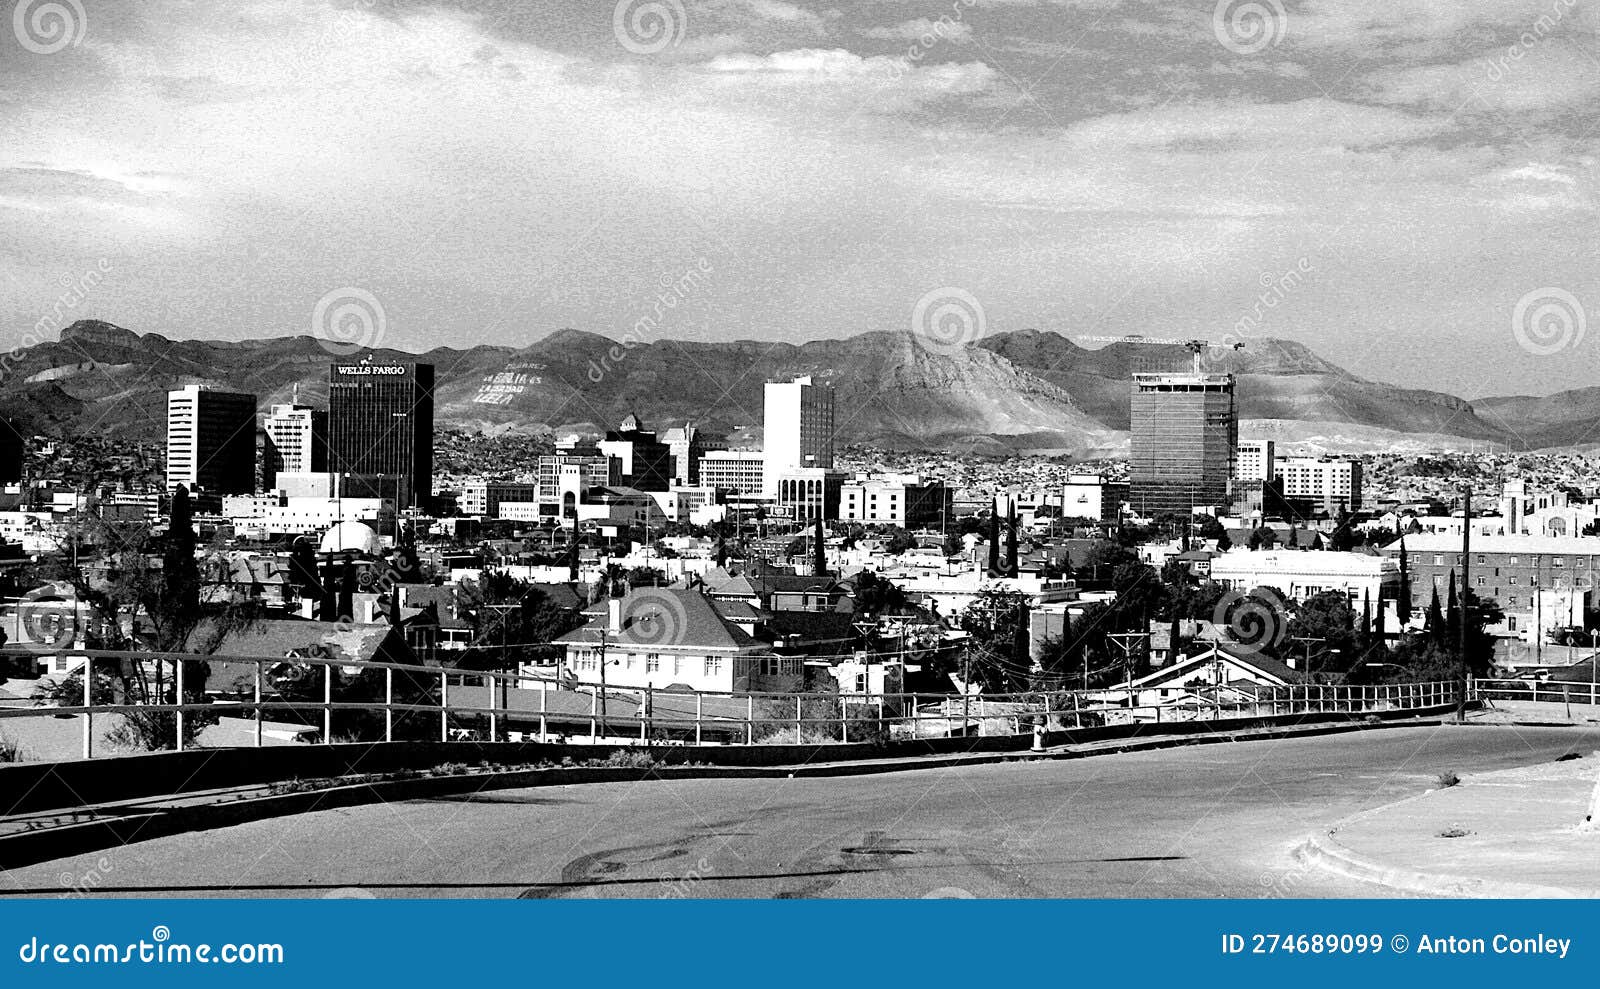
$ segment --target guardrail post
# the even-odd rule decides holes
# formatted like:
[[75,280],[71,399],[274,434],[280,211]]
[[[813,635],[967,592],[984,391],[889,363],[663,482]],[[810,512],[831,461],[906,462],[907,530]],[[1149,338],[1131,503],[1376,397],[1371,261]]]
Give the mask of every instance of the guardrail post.
[[[180,708],[175,713],[175,728],[176,732],[175,743],[175,751],[184,751],[185,712],[181,708],[184,701],[184,663],[180,658],[175,664],[176,700]],[[89,665],[86,661],[86,671]]]
[[255,660],[253,700],[254,698],[255,746],[259,749],[263,744],[263,712],[261,707],[263,691],[263,665],[261,660]]
[[598,741],[597,731],[598,727],[598,688],[591,688],[590,733],[590,744],[593,745]]
[[332,717],[333,711],[332,688],[332,666],[331,662],[324,665],[324,689],[323,710],[324,718],[323,745],[331,744],[332,736]]
[[539,707],[539,731],[540,743],[548,742],[547,717],[547,702],[548,682],[540,678]]
[[486,692],[488,696],[489,742],[495,742],[498,737],[498,723],[496,708],[499,681],[497,677],[492,674],[485,674],[485,681]]
[[385,667],[385,742],[393,742],[393,675],[394,671],[392,667]]
[[448,712],[448,674],[441,669],[440,678],[440,732],[441,742],[449,742]]
[[796,744],[802,744],[802,703],[801,698],[798,694],[795,699],[795,710]]
[[747,744],[753,744],[753,695],[747,695],[747,717],[746,721],[747,727]]
[[643,709],[640,713],[640,742],[648,742],[648,730],[652,709],[652,699],[651,687],[647,684],[645,689]]
[[844,695],[841,694],[839,699],[840,709],[840,717],[841,739],[842,743],[848,743],[848,729],[847,725],[848,715],[848,705]]
[[696,700],[695,719],[695,742],[697,746],[702,744],[703,699],[703,694],[697,691],[695,695]]
[[93,660],[86,655],[85,659],[83,693],[83,704],[86,709],[84,713],[83,727],[82,750],[84,759],[91,759],[93,746],[92,737],[93,729],[92,725],[93,715],[92,708]]

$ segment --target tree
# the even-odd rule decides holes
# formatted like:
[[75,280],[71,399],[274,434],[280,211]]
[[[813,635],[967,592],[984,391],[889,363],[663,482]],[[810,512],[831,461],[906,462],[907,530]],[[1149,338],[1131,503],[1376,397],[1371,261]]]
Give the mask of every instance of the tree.
[[1441,609],[1437,585],[1433,589],[1431,601],[1424,622],[1424,630],[1435,644],[1443,647],[1447,641],[1445,622]]
[[824,530],[822,518],[820,512],[815,521],[813,540],[813,575],[822,576],[828,573]]
[[1019,575],[1017,530],[1018,526],[1014,500],[1008,507],[1008,512],[1006,536],[1006,576],[1015,578]]
[[1330,537],[1329,546],[1330,551],[1346,552],[1354,549],[1358,545],[1358,540],[1353,528],[1353,521],[1349,512],[1341,509],[1336,521],[1335,527]]
[[1217,538],[1216,547],[1218,552],[1227,553],[1232,547],[1232,541],[1225,528]]
[[991,578],[1000,576],[1000,558],[999,554],[1000,538],[998,511],[997,504],[991,512],[989,521],[988,544],[988,574]]
[[1028,597],[1020,592],[999,586],[984,586],[961,614],[959,620],[960,627],[969,634],[973,680],[983,681],[990,690],[1009,691],[1025,687],[1032,673],[1031,657],[1026,654]]
[[1345,672],[1360,659],[1359,642],[1355,631],[1356,615],[1342,591],[1325,591],[1308,598],[1294,609],[1288,625],[1289,639],[1301,638],[1323,640],[1312,645],[1320,657],[1308,665],[1307,674],[1314,668],[1321,672]]
[[1409,578],[1407,550],[1402,536],[1400,542],[1398,555],[1400,583],[1397,604],[1397,616],[1402,627],[1410,621],[1411,615],[1411,592]]

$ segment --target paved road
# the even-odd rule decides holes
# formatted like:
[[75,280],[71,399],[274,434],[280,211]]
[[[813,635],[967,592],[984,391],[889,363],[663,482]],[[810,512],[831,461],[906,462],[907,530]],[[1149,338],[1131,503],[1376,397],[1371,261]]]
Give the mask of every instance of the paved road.
[[1546,762],[1572,750],[1588,755],[1600,747],[1600,730],[1476,726],[1404,729],[1278,741],[1203,746],[1064,762],[1004,764],[832,780],[686,781],[528,789],[328,811],[141,843],[99,855],[42,864],[0,876],[0,887],[59,894],[64,879],[95,872],[102,891],[126,895],[632,897],[894,897],[955,896],[1157,897],[1370,896],[1382,891],[1301,869],[1288,854],[1294,842],[1320,825],[1425,789],[1444,769],[1463,773]]

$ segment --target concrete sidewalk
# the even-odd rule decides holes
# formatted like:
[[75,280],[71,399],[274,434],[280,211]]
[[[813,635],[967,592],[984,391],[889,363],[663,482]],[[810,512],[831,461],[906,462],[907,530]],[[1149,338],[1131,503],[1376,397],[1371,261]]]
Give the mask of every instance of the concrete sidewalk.
[[1365,812],[1311,837],[1296,850],[1303,861],[1336,874],[1423,896],[1481,898],[1600,898],[1600,831],[1580,832],[1600,766],[1600,759],[1591,754],[1580,759],[1463,777],[1457,786],[1432,790],[1400,802]]

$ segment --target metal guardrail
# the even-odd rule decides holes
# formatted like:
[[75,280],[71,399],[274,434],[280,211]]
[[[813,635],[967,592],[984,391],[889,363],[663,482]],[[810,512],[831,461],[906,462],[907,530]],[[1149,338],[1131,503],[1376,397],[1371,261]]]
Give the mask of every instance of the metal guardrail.
[[1563,703],[1576,703],[1594,706],[1600,703],[1600,685],[1593,681],[1567,681],[1527,679],[1496,679],[1478,681],[1475,686],[1478,698],[1484,700],[1522,700],[1536,702]]
[[[334,742],[336,713],[382,714],[381,733],[375,721],[362,726],[375,740],[419,739],[500,741],[504,739],[598,743],[711,744],[877,743],[883,740],[1028,733],[1036,726],[1056,730],[1136,723],[1158,724],[1320,713],[1355,714],[1440,707],[1456,701],[1455,682],[1366,685],[1301,684],[1253,689],[1212,685],[1170,689],[1182,694],[1167,700],[1161,690],[1110,689],[991,694],[713,692],[630,687],[523,673],[479,672],[401,664],[317,658],[210,656],[177,653],[75,650],[30,655],[39,660],[53,654],[81,670],[83,662],[161,664],[172,670],[170,702],[139,704],[94,703],[95,677],[83,677],[82,703],[0,708],[0,727],[13,718],[81,716],[83,759],[95,755],[95,718],[167,711],[174,715],[172,748],[183,750],[190,717],[236,715],[255,719],[254,745],[262,746],[269,716],[275,714],[317,731],[323,744]],[[254,667],[246,695],[185,704],[185,663],[208,661]],[[311,695],[286,696],[281,687],[290,671],[301,675],[295,678]],[[356,683],[382,700],[350,699]]]

